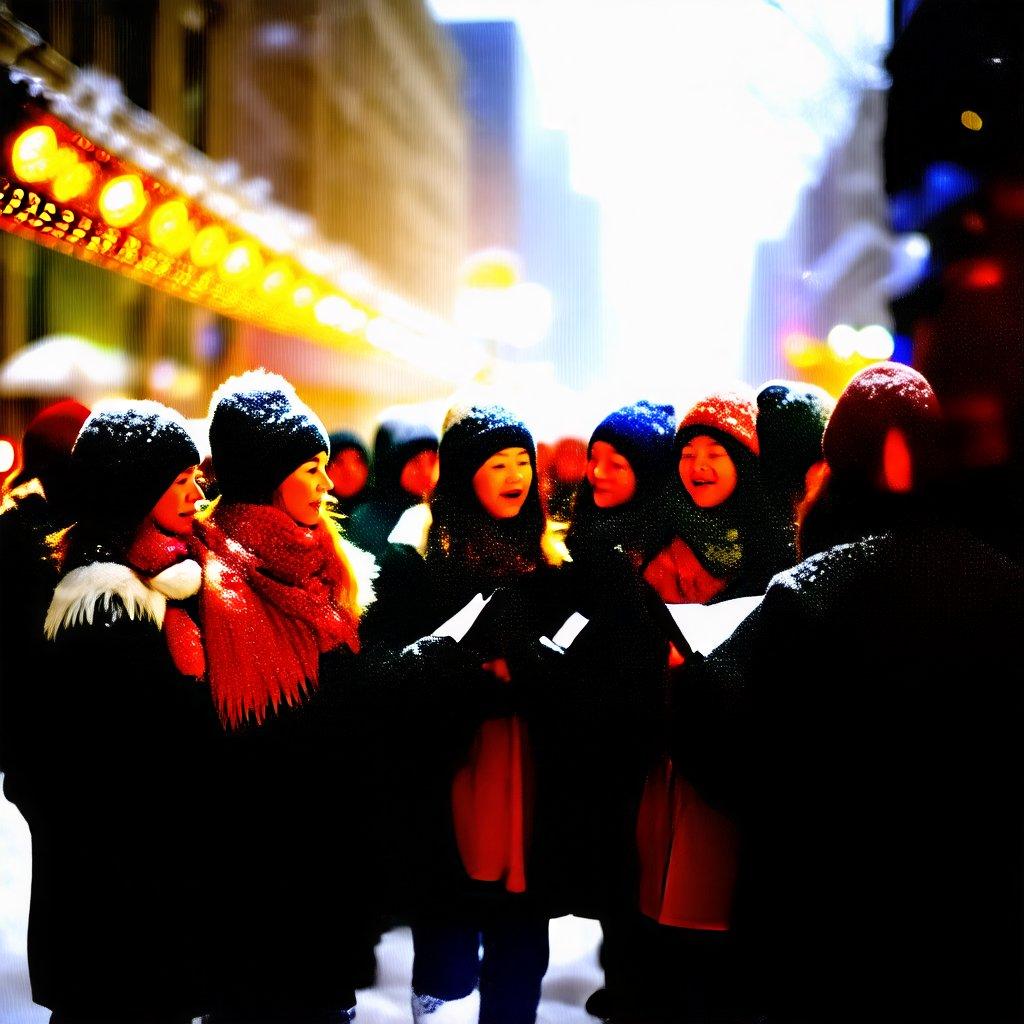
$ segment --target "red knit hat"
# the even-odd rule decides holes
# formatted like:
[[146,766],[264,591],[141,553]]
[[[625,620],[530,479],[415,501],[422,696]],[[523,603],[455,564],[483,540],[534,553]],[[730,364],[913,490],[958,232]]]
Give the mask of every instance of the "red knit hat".
[[75,400],[65,400],[50,405],[39,412],[26,428],[22,444],[22,467],[16,478],[11,481],[11,486],[37,476],[45,486],[49,486],[51,475],[65,475],[70,464],[71,451],[80,430],[90,413],[88,408]]
[[853,484],[884,491],[908,491],[935,469],[940,411],[938,401],[928,381],[917,371],[903,364],[884,362],[867,367],[856,374],[839,397],[823,436],[823,452],[834,479],[846,485]]
[[684,432],[691,437],[700,432],[693,427],[707,427],[729,436],[755,456],[759,455],[759,443],[756,426],[757,418],[757,400],[752,390],[729,389],[709,394],[691,407],[680,422],[677,434],[677,441]]

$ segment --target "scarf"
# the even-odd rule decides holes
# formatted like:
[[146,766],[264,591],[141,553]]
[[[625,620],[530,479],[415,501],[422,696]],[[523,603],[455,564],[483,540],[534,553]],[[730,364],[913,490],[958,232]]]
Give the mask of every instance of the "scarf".
[[[148,517],[135,535],[126,555],[126,561],[141,577],[150,579],[177,563],[193,557],[189,538],[165,533]],[[184,675],[200,679],[206,674],[206,663],[200,631],[192,617],[180,606],[168,604],[163,621],[163,632],[168,649],[177,670]]]
[[211,693],[224,727],[238,727],[251,717],[262,724],[270,707],[276,712],[282,704],[297,705],[319,685],[319,655],[343,644],[358,652],[357,617],[337,600],[348,574],[326,524],[310,529],[297,525],[285,512],[272,506],[238,503],[219,507],[209,520],[195,524],[198,537],[204,548],[204,580],[200,608],[206,646]]

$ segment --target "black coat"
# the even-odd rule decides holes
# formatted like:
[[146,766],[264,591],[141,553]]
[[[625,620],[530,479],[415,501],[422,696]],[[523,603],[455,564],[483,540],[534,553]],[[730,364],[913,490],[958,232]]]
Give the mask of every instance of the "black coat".
[[46,537],[59,527],[37,481],[6,494],[0,513],[0,647],[4,661],[0,669],[0,772],[4,772],[4,792],[10,801],[23,808],[29,793],[20,787],[22,768],[30,762],[36,745],[32,729],[34,722],[30,709],[33,688],[38,684],[38,675],[29,668],[38,664],[44,643],[43,622],[58,576],[56,564],[50,557]]
[[199,1013],[206,1001],[204,970],[207,905],[203,843],[209,822],[207,779],[210,747],[217,726],[204,685],[177,672],[156,619],[162,618],[160,598],[125,565],[97,562],[67,575],[58,586],[50,614],[53,635],[34,681],[33,701],[24,711],[37,748],[18,785],[32,837],[33,867],[28,945],[29,967],[34,1001],[72,1015]]
[[626,556],[612,550],[600,559],[588,558],[562,566],[561,599],[568,612],[577,611],[590,620],[563,656],[544,653],[545,678],[531,709],[531,727],[544,779],[544,799],[537,804],[543,820],[535,872],[539,886],[552,895],[552,904],[579,916],[601,917],[635,905],[636,817],[647,771],[663,749],[666,697],[667,616],[652,589],[640,578]]
[[[386,876],[380,883],[399,913],[441,915],[504,905],[509,898],[499,883],[475,883],[466,876],[457,848],[451,810],[451,781],[485,719],[518,714],[527,722],[537,775],[532,840],[527,856],[527,900],[540,896],[534,883],[538,853],[545,848],[544,824],[553,817],[544,808],[547,731],[535,728],[536,689],[546,676],[539,658],[539,636],[556,631],[568,614],[559,598],[558,570],[545,567],[501,583],[467,574],[452,577],[409,547],[394,544],[383,557],[376,599],[362,621],[363,702],[377,722],[374,794],[370,802],[379,810],[371,832],[380,838],[380,857]],[[478,594],[497,591],[461,644],[449,638],[425,638]],[[503,657],[509,664],[513,682],[505,684],[480,667],[484,662]]]
[[1022,909],[1024,773],[1020,753],[1022,710],[1017,644],[1021,620],[1021,570],[963,532],[933,528],[869,537],[825,551],[774,579],[761,606],[705,663],[683,670],[678,685],[674,735],[676,764],[707,798],[735,811],[744,833],[735,922],[749,1009],[773,1021],[897,1021],[1000,1022],[1021,1019]]

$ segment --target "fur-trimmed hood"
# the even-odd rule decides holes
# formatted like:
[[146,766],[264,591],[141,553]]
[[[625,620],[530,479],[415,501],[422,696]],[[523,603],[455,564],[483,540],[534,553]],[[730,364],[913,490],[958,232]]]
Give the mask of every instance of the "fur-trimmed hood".
[[195,560],[188,559],[178,562],[152,577],[144,579],[128,566],[112,562],[97,562],[75,569],[62,578],[55,590],[45,621],[45,636],[52,641],[62,628],[70,628],[83,623],[92,625],[98,607],[109,608],[115,598],[121,603],[130,619],[150,619],[158,628],[162,628],[168,600],[182,600],[197,594],[201,581],[201,568]]

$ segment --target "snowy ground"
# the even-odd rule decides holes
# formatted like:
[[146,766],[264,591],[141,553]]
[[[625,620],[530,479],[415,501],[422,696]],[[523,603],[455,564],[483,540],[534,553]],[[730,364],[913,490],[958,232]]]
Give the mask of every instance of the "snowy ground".
[[[25,943],[30,879],[30,845],[27,827],[19,812],[0,796],[0,1023],[5,1024],[47,1024],[49,1012],[31,1002],[27,972]],[[594,1019],[582,1009],[587,996],[600,984],[601,974],[596,955],[600,932],[596,922],[568,917],[551,922],[551,963],[544,982],[539,1017],[540,1024],[593,1024]],[[410,1024],[409,988],[412,954],[409,930],[400,928],[386,934],[378,948],[379,978],[376,988],[358,993],[357,1024]]]

